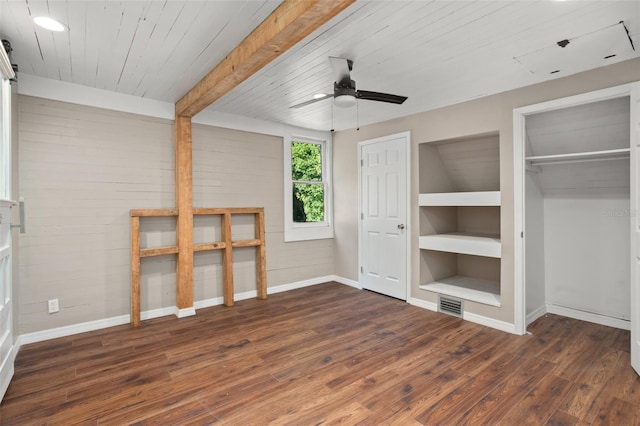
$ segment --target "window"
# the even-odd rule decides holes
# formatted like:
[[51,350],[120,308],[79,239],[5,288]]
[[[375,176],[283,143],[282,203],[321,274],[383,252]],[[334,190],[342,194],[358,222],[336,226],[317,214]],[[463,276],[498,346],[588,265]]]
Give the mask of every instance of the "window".
[[333,238],[333,230],[331,220],[331,197],[329,160],[330,156],[330,147],[327,141],[293,136],[295,137],[285,138],[285,241],[295,241],[328,238]]

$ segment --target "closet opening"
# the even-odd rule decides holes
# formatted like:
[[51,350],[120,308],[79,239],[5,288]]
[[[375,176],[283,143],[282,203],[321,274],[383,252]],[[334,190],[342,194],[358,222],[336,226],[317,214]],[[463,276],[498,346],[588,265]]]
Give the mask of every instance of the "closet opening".
[[631,238],[629,224],[633,213],[630,200],[630,96],[624,96],[530,114],[525,117],[524,168],[524,279],[526,327],[546,312],[623,329],[630,330]]

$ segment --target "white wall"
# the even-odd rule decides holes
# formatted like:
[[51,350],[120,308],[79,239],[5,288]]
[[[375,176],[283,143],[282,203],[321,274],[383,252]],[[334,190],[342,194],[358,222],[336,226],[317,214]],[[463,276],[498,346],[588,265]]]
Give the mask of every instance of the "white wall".
[[[21,195],[25,198],[27,233],[20,235],[20,334],[126,314],[129,310],[129,210],[133,208],[166,208],[174,206],[174,154],[171,121],[152,118],[30,97],[19,96],[20,175]],[[143,262],[143,309],[161,306],[169,302],[175,276],[160,276],[161,271],[172,273],[171,259],[163,257]],[[59,298],[61,312],[48,315],[46,300]]]
[[629,226],[630,202],[628,197],[604,198],[563,198],[547,197],[544,202],[545,239],[544,243],[546,295],[546,303],[628,320],[630,317],[630,243]]
[[526,310],[527,317],[539,309],[544,312],[546,298],[545,297],[545,253],[544,248],[545,239],[544,200],[543,195],[536,181],[536,175],[531,172],[527,172],[525,179],[525,206],[526,210],[525,215],[526,220],[525,227],[525,244],[526,260],[525,264]]
[[[19,126],[21,195],[25,197],[27,233],[20,236],[20,330],[22,334],[129,314],[130,298],[129,245],[129,210],[135,208],[174,208],[174,140],[173,121],[21,95],[19,99]],[[267,249],[267,287],[334,274],[333,240],[287,243],[283,242],[283,159],[282,138],[203,125],[193,125],[194,203],[197,207],[265,206]],[[142,311],[175,305],[175,256],[141,259]],[[221,296],[219,253],[197,253],[195,257],[194,301]],[[172,245],[175,241],[174,218],[142,218],[141,246]],[[235,292],[255,289],[254,249],[234,250]],[[212,219],[196,219],[195,238],[203,241],[215,238],[215,230],[202,228],[212,224]],[[240,219],[233,231],[240,237],[253,229],[247,217]],[[61,312],[48,315],[46,300],[59,298]]]

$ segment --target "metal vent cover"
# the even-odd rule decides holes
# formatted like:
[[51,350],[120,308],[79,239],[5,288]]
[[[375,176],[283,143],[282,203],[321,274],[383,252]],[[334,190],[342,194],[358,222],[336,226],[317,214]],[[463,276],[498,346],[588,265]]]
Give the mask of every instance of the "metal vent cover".
[[463,301],[449,297],[441,295],[439,295],[438,311],[443,313],[462,318],[463,314]]

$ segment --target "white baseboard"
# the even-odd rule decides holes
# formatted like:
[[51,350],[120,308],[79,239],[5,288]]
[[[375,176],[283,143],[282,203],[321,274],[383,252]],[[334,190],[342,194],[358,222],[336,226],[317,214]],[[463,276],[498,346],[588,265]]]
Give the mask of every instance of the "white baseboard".
[[272,287],[267,289],[267,294],[274,294],[315,285],[325,283],[334,280],[332,276],[322,276],[324,277],[319,277],[282,285]]
[[527,315],[526,318],[526,324],[527,326],[533,322],[547,313],[547,306],[543,304],[543,305],[539,307],[532,312]]
[[175,308],[175,314],[178,318],[182,318],[196,315],[195,307],[191,307],[187,308],[179,309]]
[[[171,315],[178,315],[178,309],[174,306],[159,308],[141,312],[140,316],[141,320],[146,320]],[[126,315],[127,319],[126,323],[130,322],[130,315]]]
[[[130,315],[123,315],[119,316],[92,321],[40,331],[20,335],[22,345],[48,340],[100,329],[126,324],[130,323]],[[146,312],[143,314],[147,315],[150,313]],[[153,311],[161,311],[159,309]]]
[[491,318],[468,312],[463,312],[463,319],[478,324],[490,327],[502,331],[513,334],[517,334],[515,328],[515,324],[509,323]]
[[437,312],[437,304],[432,302],[426,301],[421,299],[413,298],[409,298],[408,303],[414,306],[416,306],[425,309]]
[[361,284],[357,281],[335,275],[331,275],[326,277],[328,281],[334,281],[339,283],[345,285],[356,288],[361,290],[363,288]]
[[611,317],[595,313],[588,312],[562,306],[547,303],[546,308],[547,313],[556,314],[580,320],[626,330],[630,330],[630,321]]
[[[463,319],[472,322],[510,333],[515,334],[515,328],[514,324],[509,323],[497,320],[468,312],[463,312]],[[409,304],[425,309],[437,312],[437,304],[435,303],[415,298],[410,298],[408,301]]]
[[[16,355],[21,345],[39,342],[52,339],[101,329],[130,323],[130,315],[119,316],[92,321],[35,332],[20,335],[16,341],[20,343],[15,350]],[[179,318],[195,315],[197,309],[209,307],[223,304],[223,297],[218,297],[194,302],[194,308],[178,309],[174,306],[160,308],[141,312],[141,320],[151,319],[171,315],[175,315]],[[267,288],[268,294],[273,294],[324,283],[331,281],[335,281],[347,285],[360,288],[358,283],[347,279],[331,275],[281,285]],[[254,290],[235,294],[234,299],[238,301],[257,297],[257,291]]]

